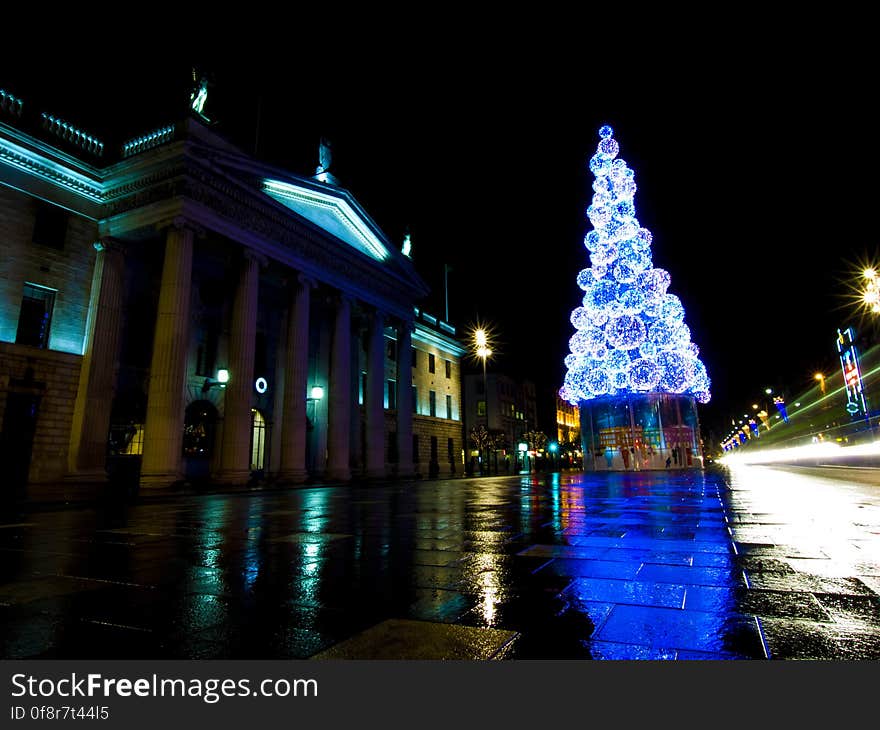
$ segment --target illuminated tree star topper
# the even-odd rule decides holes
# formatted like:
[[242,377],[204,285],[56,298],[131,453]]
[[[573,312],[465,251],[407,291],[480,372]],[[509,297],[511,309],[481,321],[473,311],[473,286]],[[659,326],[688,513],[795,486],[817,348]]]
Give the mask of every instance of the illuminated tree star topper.
[[667,292],[671,278],[667,271],[653,267],[651,255],[652,233],[637,222],[633,200],[636,189],[633,170],[618,156],[619,146],[607,124],[599,130],[600,142],[588,165],[594,176],[592,201],[586,212],[592,227],[584,239],[592,266],[579,272],[576,283],[584,292],[582,305],[573,310],[570,319],[576,330],[569,342],[571,352],[565,359],[567,373],[560,395],[573,404],[606,396],[654,392],[693,395],[701,404],[710,400],[710,381],[684,319],[685,311],[678,297]]

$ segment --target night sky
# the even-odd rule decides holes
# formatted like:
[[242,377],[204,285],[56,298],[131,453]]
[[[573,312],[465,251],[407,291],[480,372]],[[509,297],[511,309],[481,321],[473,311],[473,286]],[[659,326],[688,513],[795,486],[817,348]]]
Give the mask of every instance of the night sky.
[[782,47],[770,32],[719,45],[711,36],[676,53],[648,54],[620,67],[614,54],[592,54],[586,30],[583,45],[561,51],[553,44],[516,40],[490,46],[467,44],[422,64],[403,47],[379,60],[365,56],[329,62],[281,63],[219,55],[107,64],[99,75],[86,72],[85,62],[58,63],[45,70],[4,62],[0,68],[0,87],[114,144],[184,115],[193,62],[209,73],[212,83],[205,112],[216,119],[216,129],[251,154],[300,175],[313,175],[322,134],[333,142],[333,172],[397,246],[409,226],[415,264],[433,291],[424,309],[444,316],[443,267],[448,263],[450,319],[462,332],[479,319],[495,330],[499,353],[488,368],[525,376],[548,388],[561,386],[572,327],[567,317],[582,297],[574,278],[590,261],[581,240],[590,228],[584,212],[590,202],[592,177],[587,166],[603,123],[613,126],[622,157],[635,172],[637,217],[653,234],[653,264],[671,272],[670,292],[682,298],[690,331],[712,380],[712,403],[701,407],[702,424],[724,437],[728,422],[768,386],[796,395],[809,384],[815,370],[836,368],[835,328],[857,322],[847,281],[862,262],[880,259],[876,229],[878,151],[875,83],[865,48],[854,40],[831,51],[811,37]]

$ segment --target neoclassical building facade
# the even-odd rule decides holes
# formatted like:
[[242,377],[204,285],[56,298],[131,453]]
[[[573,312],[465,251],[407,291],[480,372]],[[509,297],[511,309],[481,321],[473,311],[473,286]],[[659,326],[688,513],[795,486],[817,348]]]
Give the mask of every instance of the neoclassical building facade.
[[[429,290],[411,263],[333,176],[301,177],[253,159],[193,117],[128,142],[112,155],[98,140],[45,113],[28,112],[26,103],[0,90],[0,451],[15,484],[69,480],[138,480],[141,488],[164,487],[186,481],[242,484],[256,477],[294,483],[315,480],[338,482],[356,478],[460,473],[462,443],[459,359],[462,352],[453,328],[416,308]],[[429,359],[433,363],[431,386],[418,387]]]

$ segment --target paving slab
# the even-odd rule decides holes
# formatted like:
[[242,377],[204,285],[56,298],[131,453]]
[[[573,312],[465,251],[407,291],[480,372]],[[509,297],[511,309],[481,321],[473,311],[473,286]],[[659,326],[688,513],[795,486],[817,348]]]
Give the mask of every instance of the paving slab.
[[510,648],[517,636],[517,632],[402,619],[389,619],[347,640],[314,655],[312,659],[400,659],[423,660],[484,660],[502,658],[505,650]]

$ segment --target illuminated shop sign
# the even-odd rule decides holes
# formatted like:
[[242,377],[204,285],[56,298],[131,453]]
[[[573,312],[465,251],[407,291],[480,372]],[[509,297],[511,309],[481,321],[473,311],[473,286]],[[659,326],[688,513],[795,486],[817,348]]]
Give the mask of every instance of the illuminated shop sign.
[[837,347],[839,352],[844,383],[847,399],[846,408],[847,412],[854,416],[858,414],[867,415],[868,411],[864,391],[854,333],[851,326],[842,331],[838,328]]

